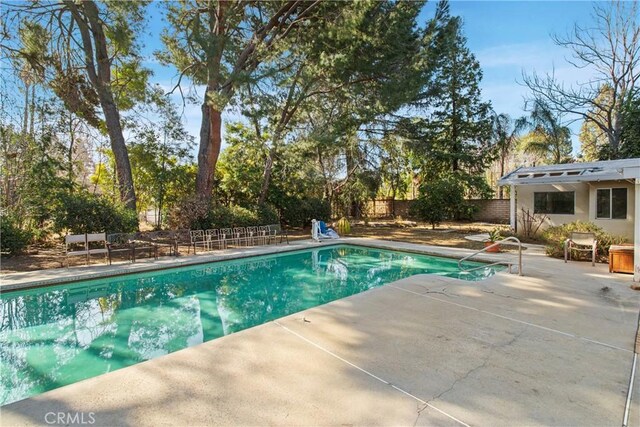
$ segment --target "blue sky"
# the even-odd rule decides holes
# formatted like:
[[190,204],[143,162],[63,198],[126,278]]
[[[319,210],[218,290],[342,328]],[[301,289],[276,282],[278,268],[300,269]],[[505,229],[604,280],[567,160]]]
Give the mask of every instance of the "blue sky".
[[[590,77],[590,70],[578,70],[563,61],[568,51],[553,45],[550,34],[566,34],[575,23],[588,26],[592,21],[592,2],[581,1],[452,1],[450,5],[451,14],[463,17],[463,28],[469,47],[479,61],[484,75],[481,86],[484,98],[492,103],[494,110],[499,113],[506,113],[515,118],[525,114],[523,101],[529,91],[522,84],[522,73],[536,72],[541,73],[555,71],[556,77],[568,84]],[[157,34],[162,25],[156,3],[152,10],[146,49],[149,55],[161,45]],[[148,65],[154,70],[153,80],[167,89],[175,83],[176,71],[170,67],[163,67],[151,60]],[[200,107],[186,105],[184,112],[185,124],[190,133],[197,137],[200,121]],[[436,6],[436,2],[428,2],[420,16],[423,22],[432,17]],[[574,152],[580,146],[576,138],[581,123],[577,122],[570,126],[573,132]]]

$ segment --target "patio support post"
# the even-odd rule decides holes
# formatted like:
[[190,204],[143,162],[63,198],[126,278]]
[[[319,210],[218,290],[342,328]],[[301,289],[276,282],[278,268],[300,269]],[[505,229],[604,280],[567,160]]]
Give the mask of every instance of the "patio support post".
[[515,185],[511,184],[513,185],[510,185],[510,226],[512,230],[517,231],[516,214],[516,196]]
[[635,198],[634,221],[634,282],[640,282],[640,178],[636,176],[635,183]]

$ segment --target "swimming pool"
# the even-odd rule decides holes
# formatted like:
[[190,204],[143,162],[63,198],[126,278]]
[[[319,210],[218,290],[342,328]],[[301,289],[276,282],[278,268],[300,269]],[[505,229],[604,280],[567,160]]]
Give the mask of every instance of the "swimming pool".
[[0,297],[0,365],[1,373],[0,404],[5,404],[195,345],[416,274],[433,274],[477,281],[494,273],[494,268],[476,270],[473,274],[462,274],[453,259],[357,246],[337,245],[333,246],[120,276],[49,287],[3,293]]

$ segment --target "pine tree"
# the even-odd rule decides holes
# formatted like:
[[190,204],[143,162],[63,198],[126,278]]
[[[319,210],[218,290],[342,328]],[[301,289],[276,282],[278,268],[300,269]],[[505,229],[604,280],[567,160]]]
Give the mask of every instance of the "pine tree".
[[428,67],[425,71],[425,84],[418,105],[426,115],[422,118],[412,120],[408,127],[412,141],[411,147],[421,167],[423,178],[429,181],[452,175],[456,176],[464,183],[467,191],[481,193],[488,189],[482,173],[492,158],[491,142],[492,124],[490,103],[482,101],[480,87],[482,73],[479,63],[466,45],[466,39],[463,34],[461,18],[450,16],[448,2],[440,2],[436,15],[430,26],[437,29],[435,36],[425,39],[425,49]]

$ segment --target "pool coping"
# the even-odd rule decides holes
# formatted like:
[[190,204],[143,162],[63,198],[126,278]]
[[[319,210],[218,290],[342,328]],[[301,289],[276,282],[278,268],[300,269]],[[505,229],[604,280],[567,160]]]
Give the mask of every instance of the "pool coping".
[[[141,260],[134,263],[120,263],[116,265],[88,265],[23,272],[7,274],[0,278],[0,293],[35,288],[53,286],[88,280],[170,269],[231,260],[283,253],[316,248],[334,246],[343,244],[428,255],[457,259],[478,252],[469,249],[427,245],[385,240],[370,238],[351,238],[347,237],[334,240],[326,240],[318,242],[311,239],[299,240],[287,245],[274,245],[227,249],[212,253],[164,257],[158,260],[150,259]],[[496,254],[481,253],[474,261],[490,263],[503,258],[504,253]]]

